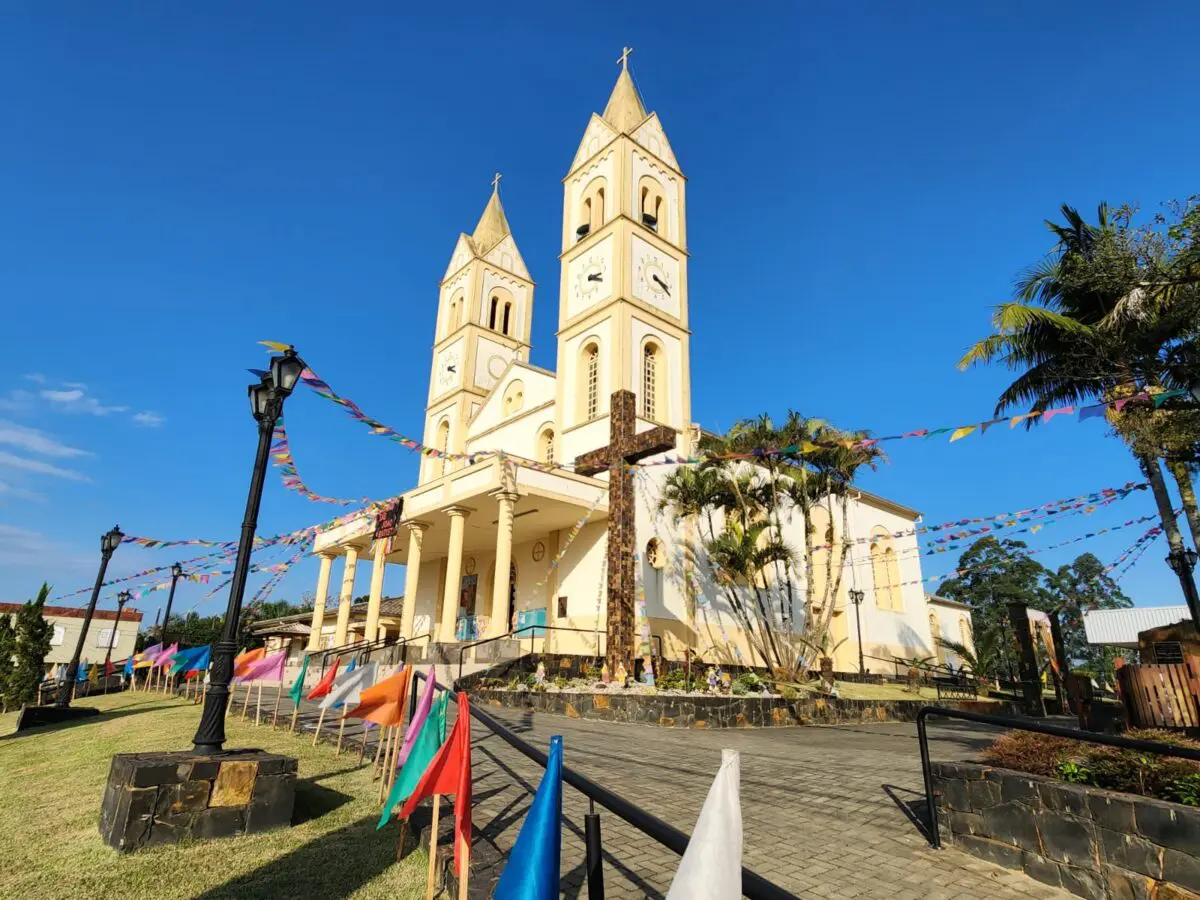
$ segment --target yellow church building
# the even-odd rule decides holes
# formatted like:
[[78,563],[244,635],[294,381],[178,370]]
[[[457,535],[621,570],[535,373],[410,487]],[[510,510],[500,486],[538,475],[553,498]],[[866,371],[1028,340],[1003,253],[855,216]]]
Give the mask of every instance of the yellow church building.
[[[640,629],[670,659],[692,652],[711,662],[755,663],[741,627],[703,559],[684,551],[696,536],[657,507],[659,492],[675,465],[653,463],[693,453],[701,430],[692,420],[686,179],[657,113],[647,111],[627,69],[627,52],[603,113],[591,115],[564,179],[556,369],[552,372],[529,363],[535,286],[503,210],[497,181],[474,230],[459,236],[440,284],[423,440],[447,456],[423,458],[417,484],[403,495],[403,517],[394,538],[375,540],[375,515],[368,513],[319,535],[314,548],[321,564],[307,639],[311,651],[367,640],[405,639],[445,659],[445,648],[534,626],[550,626],[535,642],[540,651],[589,655],[604,651],[608,473],[587,476],[559,466],[609,443],[614,391],[633,393],[633,430],[673,429],[674,446],[636,469],[634,522]],[[852,543],[830,625],[834,640],[846,639],[835,656],[835,669],[857,669],[859,621],[868,670],[892,672],[892,657],[939,656],[933,629],[956,640],[970,632],[969,612],[924,594],[915,527],[920,513],[862,491],[847,501]],[[371,566],[369,601],[351,608],[357,567],[364,556]],[[402,598],[385,597],[388,565],[404,565]],[[803,546],[803,518],[784,519],[783,540]],[[341,559],[337,609],[326,610],[337,559]],[[784,622],[798,632],[805,614],[799,607]],[[852,588],[865,592],[858,610],[848,600]],[[841,527],[840,505],[830,518]],[[503,456],[467,457],[498,450]]]

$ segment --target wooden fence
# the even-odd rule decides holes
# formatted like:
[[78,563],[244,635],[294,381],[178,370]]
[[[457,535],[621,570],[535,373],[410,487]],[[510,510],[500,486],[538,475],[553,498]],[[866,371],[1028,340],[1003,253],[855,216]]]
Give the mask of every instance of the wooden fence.
[[1119,690],[1128,726],[1136,728],[1175,728],[1200,729],[1200,659],[1188,656],[1182,664],[1132,664],[1121,667],[1117,673]]

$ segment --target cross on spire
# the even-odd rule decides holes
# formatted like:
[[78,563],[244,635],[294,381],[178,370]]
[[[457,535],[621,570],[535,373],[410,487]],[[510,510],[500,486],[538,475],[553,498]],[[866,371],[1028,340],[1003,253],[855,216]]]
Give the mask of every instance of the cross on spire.
[[498,191],[498,185],[502,177],[501,173],[496,172],[491,182],[494,192]]
[[628,67],[628,57],[633,52],[633,48],[625,46],[617,62],[622,66],[623,71],[627,71]]

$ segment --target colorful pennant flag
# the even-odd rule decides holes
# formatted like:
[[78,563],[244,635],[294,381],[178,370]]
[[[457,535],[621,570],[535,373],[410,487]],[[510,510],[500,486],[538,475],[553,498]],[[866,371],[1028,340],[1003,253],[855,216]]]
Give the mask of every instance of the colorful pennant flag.
[[326,709],[336,709],[346,706],[352,707],[358,704],[362,691],[372,685],[376,681],[378,664],[373,661],[359,668],[349,667],[335,680],[332,688],[323,700],[321,706]]
[[309,655],[305,653],[300,671],[296,680],[289,691],[289,694],[295,706],[299,706],[303,695],[304,684],[309,662]]
[[403,766],[408,758],[430,712],[437,689],[436,670],[434,666],[430,666],[425,680],[426,682],[424,691],[412,718],[408,724],[398,757],[398,767]]
[[722,751],[722,764],[708,794],[680,864],[665,900],[736,900],[742,896],[742,860],[743,836],[740,803],[740,758],[737,751],[727,749]]
[[282,681],[287,658],[287,650],[285,649],[268,656],[264,656],[255,661],[246,664],[242,674],[233,680],[238,683],[245,683],[255,681]]
[[[560,868],[562,817],[562,783],[563,745],[562,736],[551,736],[546,768],[525,820],[492,896],[494,900],[560,900]],[[740,869],[738,875],[740,898]]]
[[310,701],[314,701],[324,698],[329,692],[333,684],[337,674],[340,661],[338,657],[334,657],[332,666],[328,669],[315,687],[308,695],[306,699]]
[[425,720],[406,761],[397,776],[385,803],[377,828],[382,828],[390,819],[393,808],[409,799],[445,742],[446,728],[446,712],[449,694],[442,694],[433,702],[431,711]]
[[344,714],[344,718],[357,718],[382,726],[394,726],[400,724],[403,720],[409,684],[413,671],[412,667],[405,667],[400,671],[372,686],[361,691],[357,705]]
[[265,647],[244,651],[234,658],[233,675],[235,680],[246,672],[249,666],[265,657],[266,653]]

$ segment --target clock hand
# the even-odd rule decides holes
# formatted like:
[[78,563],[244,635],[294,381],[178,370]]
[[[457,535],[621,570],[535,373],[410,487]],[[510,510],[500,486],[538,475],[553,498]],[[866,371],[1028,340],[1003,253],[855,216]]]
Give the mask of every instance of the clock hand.
[[589,273],[587,276],[587,281],[592,282],[602,282],[602,273]]
[[666,283],[661,280],[657,275],[651,275],[652,279],[660,285],[664,291],[669,297],[670,293],[670,290]]
[[456,366],[452,365],[448,365],[446,370],[450,373],[456,373]]

